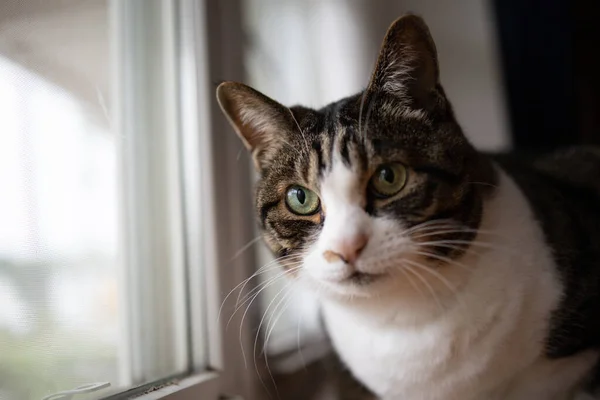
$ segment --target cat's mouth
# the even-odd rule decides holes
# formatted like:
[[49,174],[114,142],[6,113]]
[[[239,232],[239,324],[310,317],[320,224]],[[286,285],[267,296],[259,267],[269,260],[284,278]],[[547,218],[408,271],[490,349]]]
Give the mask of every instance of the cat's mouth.
[[371,283],[377,280],[382,278],[385,274],[374,274],[356,271],[344,280],[349,283],[353,283],[359,285],[366,285]]
[[337,295],[366,298],[371,297],[375,291],[378,291],[381,285],[380,282],[385,282],[391,273],[378,271],[376,273],[360,271],[353,268],[353,270],[342,276],[333,277],[327,278],[322,276],[316,279],[330,289],[332,294]]

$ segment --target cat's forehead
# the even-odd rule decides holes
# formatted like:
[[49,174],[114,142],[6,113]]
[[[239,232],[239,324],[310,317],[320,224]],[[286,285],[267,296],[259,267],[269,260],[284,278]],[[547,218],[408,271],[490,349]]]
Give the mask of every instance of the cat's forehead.
[[276,183],[282,190],[285,185],[293,183],[302,184],[318,190],[324,177],[330,171],[336,159],[340,160],[361,178],[368,177],[376,167],[384,163],[399,162],[412,166],[453,172],[459,170],[462,162],[456,155],[466,143],[460,134],[459,126],[436,123],[436,119],[421,110],[400,106],[396,99],[383,95],[364,100],[362,93],[336,102],[317,110],[300,107],[290,107],[297,122],[297,129],[288,134],[289,146],[282,147],[274,158],[272,166],[267,172],[267,180],[271,189]]
[[[330,104],[318,110],[300,112],[300,125],[312,141],[328,142],[331,146],[339,140],[358,142],[372,148],[370,153],[377,154],[386,150],[397,150],[404,149],[416,152],[436,142],[443,142],[447,140],[448,135],[441,135],[433,129],[434,122],[425,111],[404,106],[399,99],[385,95],[373,96],[367,99],[360,94]],[[344,151],[344,146],[340,146],[340,150]]]
[[311,145],[321,150],[325,147],[329,152],[336,151],[347,161],[348,146],[356,145],[362,148],[367,159],[376,159],[394,157],[437,158],[439,152],[456,140],[457,136],[443,126],[436,126],[435,121],[422,110],[405,107],[399,107],[398,102],[383,96],[364,102],[362,96],[358,95],[331,104],[319,110],[301,113],[300,125],[303,131],[303,137],[299,134],[295,134],[297,142],[306,139]]

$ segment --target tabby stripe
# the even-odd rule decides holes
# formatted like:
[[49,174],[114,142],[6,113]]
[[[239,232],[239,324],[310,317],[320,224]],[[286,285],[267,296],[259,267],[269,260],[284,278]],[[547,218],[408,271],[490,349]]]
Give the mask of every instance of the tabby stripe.
[[425,210],[433,204],[435,200],[436,191],[438,187],[438,183],[432,180],[428,180],[425,185],[423,197],[420,206],[421,209]]
[[366,147],[363,141],[359,141],[361,142],[355,142],[355,147],[359,157],[360,165],[361,170],[366,170],[368,166],[369,161],[368,158]]
[[427,165],[422,166],[414,167],[413,166],[413,170],[420,173],[424,173],[429,175],[439,180],[454,184],[460,183],[462,180],[460,176],[451,172],[442,169],[435,166]]
[[333,125],[329,128],[328,135],[328,142],[329,146],[328,153],[328,164],[327,169],[330,171],[333,166],[334,154],[335,150],[336,136],[335,126],[332,124]]
[[419,188],[404,196],[393,201],[384,207],[384,210],[390,209],[392,210],[397,209],[400,205],[403,214],[408,214],[419,219],[419,221],[415,221],[415,223],[421,222],[427,219],[427,215],[422,215],[424,214],[420,211],[429,208],[435,200],[435,196],[437,187],[437,183],[434,181],[427,181],[423,188]]
[[[463,198],[456,207],[452,207],[437,214],[429,220],[442,219],[452,219],[453,216],[455,220],[460,221],[473,229],[478,227],[481,219],[481,208],[476,205],[477,197],[474,190],[470,190]],[[456,249],[448,247],[437,247],[433,245],[430,246],[431,250],[439,255],[455,258],[461,255],[469,246],[469,244],[455,244]],[[443,233],[444,240],[461,240],[470,241],[475,237],[476,233],[472,232]]]
[[339,130],[337,124],[337,118],[335,118],[339,106],[334,106],[329,116],[328,121],[327,132],[329,140],[329,162],[328,169],[332,169],[334,157],[334,152],[336,151],[335,147],[338,137]]
[[293,242],[300,242],[311,232],[319,226],[310,220],[280,220],[272,222],[271,226],[280,240],[285,240],[291,243],[287,244],[293,244]]
[[474,212],[474,203],[476,199],[475,192],[474,190],[469,190],[458,203],[458,204],[453,207],[441,210],[431,216],[428,220],[438,220],[451,219],[458,214],[464,218],[457,218],[461,221],[466,222],[464,223],[473,222],[469,217],[466,221],[464,217],[467,212]]
[[302,176],[304,182],[309,182],[309,173],[311,168],[310,167],[311,163],[310,162],[305,165],[300,162],[300,158],[298,158],[295,164],[295,168],[298,174]]
[[261,221],[261,225],[264,229],[266,226],[266,219],[270,210],[271,210],[278,205],[280,200],[276,200],[265,204],[261,206],[260,211]]
[[278,250],[277,251],[278,258],[280,258],[289,254],[289,250],[291,249],[284,247],[283,247]]
[[345,134],[343,134],[340,141],[339,147],[340,147],[339,151],[343,162],[346,166],[351,167],[351,163],[349,151],[349,135]]
[[315,152],[317,157],[318,167],[318,173],[321,177],[325,168],[325,164],[323,158],[323,154],[322,149],[321,142],[317,140],[312,143],[312,147]]

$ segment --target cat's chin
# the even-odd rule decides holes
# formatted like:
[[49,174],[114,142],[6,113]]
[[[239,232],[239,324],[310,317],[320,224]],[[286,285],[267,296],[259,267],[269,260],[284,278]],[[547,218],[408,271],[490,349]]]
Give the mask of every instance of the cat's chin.
[[379,296],[386,291],[386,288],[390,289],[394,286],[391,277],[385,273],[374,274],[361,272],[355,272],[346,278],[338,281],[318,280],[317,284],[319,288],[318,292],[322,295],[328,297],[332,297],[338,299],[365,299],[374,298]]

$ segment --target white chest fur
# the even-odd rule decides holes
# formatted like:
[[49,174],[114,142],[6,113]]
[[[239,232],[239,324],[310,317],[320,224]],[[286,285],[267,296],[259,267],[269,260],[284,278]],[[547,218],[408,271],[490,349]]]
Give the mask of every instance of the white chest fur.
[[421,400],[493,400],[570,399],[572,388],[598,356],[590,353],[558,361],[546,360],[543,356],[544,339],[548,329],[548,316],[557,305],[561,292],[554,264],[541,232],[523,196],[510,178],[503,174],[496,194],[486,206],[481,228],[496,233],[486,240],[490,247],[476,259],[461,261],[469,264],[473,272],[457,297],[441,298],[445,309],[443,313],[414,304],[407,304],[392,295],[367,304],[324,301],[323,308],[327,327],[337,352],[359,380],[383,399]]

